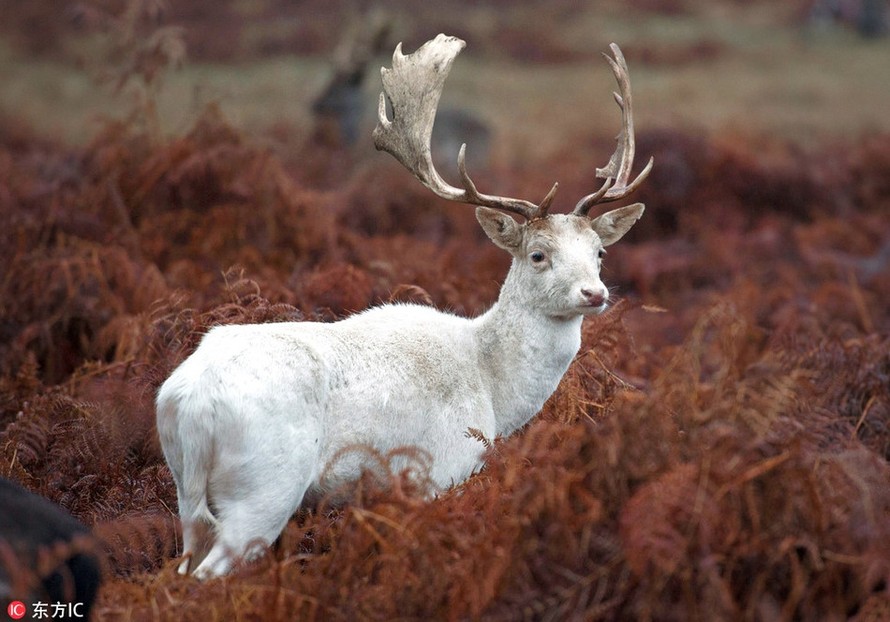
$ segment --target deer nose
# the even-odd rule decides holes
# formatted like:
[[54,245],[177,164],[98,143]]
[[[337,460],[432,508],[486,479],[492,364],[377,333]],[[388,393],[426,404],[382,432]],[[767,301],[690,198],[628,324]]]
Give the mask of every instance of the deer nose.
[[586,288],[581,288],[581,294],[590,306],[599,307],[606,303],[607,294],[604,289],[594,290]]

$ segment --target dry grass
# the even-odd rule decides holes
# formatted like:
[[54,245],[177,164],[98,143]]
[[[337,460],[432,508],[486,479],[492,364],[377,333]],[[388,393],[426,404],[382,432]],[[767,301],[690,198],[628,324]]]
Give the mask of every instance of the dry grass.
[[[628,8],[625,3],[598,3],[594,8],[574,9],[556,3],[540,6],[539,2],[508,11],[493,6],[455,9],[446,5],[411,20],[396,8],[396,38],[418,45],[432,32],[449,31],[466,37],[470,43],[448,84],[444,100],[468,106],[497,129],[498,150],[510,164],[547,161],[577,134],[610,135],[615,124],[607,91],[612,81],[606,65],[597,59],[610,41],[620,42],[633,66],[637,97],[649,105],[639,107],[640,127],[670,127],[712,133],[777,136],[810,147],[822,141],[890,129],[883,113],[890,97],[890,81],[886,77],[887,41],[859,41],[852,34],[807,34],[800,16],[800,3],[683,3],[683,10],[660,12]],[[220,102],[228,117],[254,135],[264,135],[275,145],[282,140],[301,143],[313,123],[308,108],[327,78],[328,59],[337,37],[309,35],[329,23],[337,31],[355,15],[345,7],[304,3],[299,10],[272,1],[232,4],[233,7],[214,12],[221,22],[229,11],[245,19],[233,5],[254,4],[256,9],[240,27],[244,31],[227,33],[223,26],[191,12],[171,8],[170,23],[194,24],[184,35],[193,61],[171,76],[156,101],[165,132],[183,132],[208,102]],[[121,113],[127,102],[95,88],[96,36],[73,37],[63,14],[49,19],[68,37],[60,36],[57,51],[34,56],[34,46],[24,46],[9,33],[0,41],[0,65],[6,86],[0,94],[0,106],[46,134],[85,142],[94,134],[97,118]],[[377,81],[367,84],[368,124],[378,91]],[[220,50],[219,37],[236,37]]]

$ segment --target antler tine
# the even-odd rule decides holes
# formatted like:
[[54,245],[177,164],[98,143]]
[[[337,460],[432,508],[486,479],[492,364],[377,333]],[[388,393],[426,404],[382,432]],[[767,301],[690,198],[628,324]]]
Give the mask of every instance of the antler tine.
[[[381,68],[384,91],[380,95],[378,110],[378,123],[373,133],[375,147],[391,154],[421,182],[438,196],[449,200],[496,208],[515,213],[530,220],[545,216],[556,189],[556,184],[539,206],[525,200],[479,193],[467,172],[465,158],[466,145],[462,145],[458,158],[458,165],[463,188],[457,188],[447,183],[439,174],[433,165],[430,146],[433,124],[444,84],[454,59],[465,46],[465,41],[440,34],[413,53],[406,56],[401,52],[401,42],[396,48],[391,69]],[[388,98],[392,106],[393,120],[387,117],[386,103]]]
[[464,142],[459,150],[458,161],[458,168],[466,194],[463,201],[471,204],[502,209],[522,215],[531,220],[546,216],[550,206],[558,188],[559,183],[554,183],[551,189],[539,205],[534,204],[524,200],[482,194],[478,192],[474,183],[467,172],[465,159],[466,145]]
[[635,154],[635,144],[630,81],[626,61],[618,45],[613,43],[609,46],[615,58],[603,54],[610,65],[619,87],[620,93],[612,93],[622,113],[622,129],[618,136],[616,149],[605,167],[596,169],[596,177],[606,180],[599,190],[582,198],[573,210],[573,214],[586,216],[594,205],[624,198],[636,190],[649,174],[655,160],[651,157],[646,166],[634,180],[628,184]]

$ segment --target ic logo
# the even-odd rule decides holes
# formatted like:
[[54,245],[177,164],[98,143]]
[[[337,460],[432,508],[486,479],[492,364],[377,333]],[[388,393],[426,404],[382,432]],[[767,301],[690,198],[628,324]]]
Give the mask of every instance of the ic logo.
[[7,608],[7,612],[10,618],[14,620],[18,620],[24,617],[27,612],[27,608],[25,604],[21,601],[16,601],[10,602]]

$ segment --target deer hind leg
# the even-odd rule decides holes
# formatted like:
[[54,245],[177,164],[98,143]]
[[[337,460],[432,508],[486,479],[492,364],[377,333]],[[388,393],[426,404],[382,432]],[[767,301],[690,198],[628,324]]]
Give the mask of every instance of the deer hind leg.
[[199,517],[195,518],[182,518],[183,545],[183,559],[178,568],[178,574],[187,574],[190,568],[194,568],[202,562],[210,551],[214,538],[213,524],[205,519]]
[[206,578],[226,574],[237,560],[248,561],[258,556],[277,539],[290,517],[298,507],[309,484],[309,477],[295,478],[282,475],[276,482],[257,482],[263,488],[256,488],[236,499],[225,499],[217,503],[220,517],[214,544],[197,566],[193,574],[199,578]]
[[215,541],[207,554],[194,570],[195,577],[206,578],[222,575],[229,571],[237,560],[247,561],[259,555],[277,539],[290,517],[299,506],[307,490],[317,476],[319,459],[317,435],[269,429],[263,431],[262,438],[244,439],[247,447],[262,447],[263,451],[241,456],[235,460],[227,460],[231,467],[212,476],[210,499],[217,519]]
[[[187,461],[180,450],[179,443],[168,438],[165,447],[165,453],[176,487],[183,541],[182,560],[178,567],[178,573],[185,574],[201,562],[210,550],[215,536],[214,529],[216,519],[209,507],[204,483],[207,479],[205,469],[209,460],[207,452],[203,450],[206,445],[195,444]],[[193,436],[200,436],[191,431]]]

